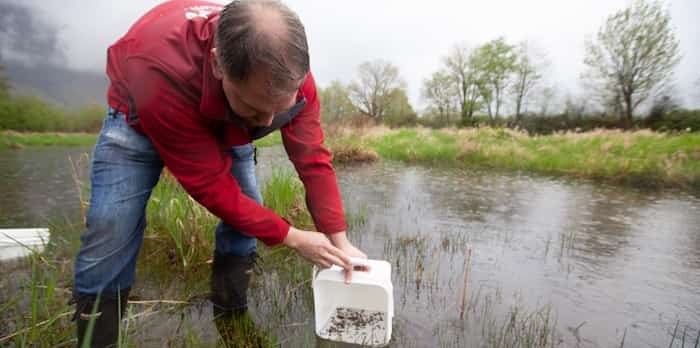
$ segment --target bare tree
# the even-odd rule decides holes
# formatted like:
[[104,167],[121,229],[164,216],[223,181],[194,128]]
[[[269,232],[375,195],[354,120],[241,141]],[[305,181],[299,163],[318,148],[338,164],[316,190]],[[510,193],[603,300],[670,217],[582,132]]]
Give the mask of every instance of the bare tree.
[[542,71],[544,68],[544,54],[535,48],[527,41],[523,41],[516,47],[516,61],[514,67],[514,81],[512,87],[515,100],[515,112],[516,120],[520,120],[523,110],[526,108],[527,100],[530,94],[542,78]]
[[489,116],[492,120],[499,117],[500,108],[502,104],[504,92],[508,86],[510,76],[514,70],[516,61],[516,57],[514,47],[506,43],[504,38],[498,38],[487,43],[481,46],[477,49],[473,58],[475,67],[480,79],[484,82],[481,86],[481,95],[486,105]]
[[466,121],[472,117],[474,112],[479,109],[480,87],[481,81],[474,65],[473,53],[466,45],[462,44],[453,47],[447,57],[444,58],[444,62],[451,79],[454,81],[458,95],[460,108],[461,120]]
[[441,70],[433,74],[430,79],[424,80],[421,93],[423,98],[428,102],[430,108],[432,108],[437,114],[437,116],[443,124],[448,124],[450,116],[459,98],[458,94],[459,94],[455,81],[446,71]]
[[382,118],[391,99],[392,93],[397,89],[404,88],[405,84],[400,77],[398,68],[386,61],[379,60],[368,62],[364,62],[358,68],[358,79],[350,84],[349,88],[350,94],[350,98],[356,108],[363,114],[375,119],[380,119]]
[[624,119],[630,122],[637,107],[670,81],[673,70],[680,60],[679,45],[670,23],[670,15],[658,1],[635,0],[631,6],[608,17],[599,31],[595,40],[586,40],[586,56],[584,61],[588,68],[586,77],[590,85],[596,88],[604,106],[620,112]]

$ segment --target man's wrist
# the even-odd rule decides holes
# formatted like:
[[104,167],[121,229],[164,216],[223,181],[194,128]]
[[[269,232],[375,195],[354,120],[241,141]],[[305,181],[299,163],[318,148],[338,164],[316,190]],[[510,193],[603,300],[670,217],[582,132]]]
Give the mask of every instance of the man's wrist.
[[349,240],[348,240],[346,231],[340,231],[342,232],[331,233],[327,235],[328,237],[331,241],[333,245],[337,247],[342,246],[346,244],[350,244]]
[[298,231],[292,226],[290,225],[286,236],[283,241],[283,244],[295,250],[298,244],[296,239]]

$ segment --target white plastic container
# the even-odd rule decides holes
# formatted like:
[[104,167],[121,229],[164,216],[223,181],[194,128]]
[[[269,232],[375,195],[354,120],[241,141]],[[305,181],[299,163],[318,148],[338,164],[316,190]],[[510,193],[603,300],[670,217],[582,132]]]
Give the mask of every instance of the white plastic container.
[[370,271],[353,271],[351,283],[345,285],[343,269],[337,266],[322,270],[314,269],[314,276],[312,282],[314,301],[316,334],[323,339],[368,346],[379,347],[387,345],[390,341],[392,329],[392,320],[394,315],[393,286],[391,282],[391,266],[388,262],[381,260],[367,260],[352,258],[353,264],[357,266],[368,266]]
[[49,229],[45,228],[34,228],[30,229],[0,229],[0,261],[23,257],[30,255],[33,252],[42,252],[49,239]]

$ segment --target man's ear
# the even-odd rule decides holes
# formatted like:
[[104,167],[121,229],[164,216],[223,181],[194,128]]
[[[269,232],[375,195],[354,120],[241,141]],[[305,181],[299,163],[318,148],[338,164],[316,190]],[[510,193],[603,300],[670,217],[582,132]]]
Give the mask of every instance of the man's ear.
[[216,79],[223,80],[224,75],[223,74],[223,70],[218,61],[218,56],[216,53],[216,48],[212,48],[210,52],[210,59],[213,75]]

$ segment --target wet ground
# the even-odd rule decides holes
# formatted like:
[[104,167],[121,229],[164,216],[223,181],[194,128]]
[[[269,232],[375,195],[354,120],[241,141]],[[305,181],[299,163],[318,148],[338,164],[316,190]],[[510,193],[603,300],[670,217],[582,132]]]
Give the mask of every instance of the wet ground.
[[[389,162],[360,165],[336,169],[351,223],[351,239],[375,259],[387,259],[392,265],[395,305],[392,347],[481,346],[507,345],[507,337],[546,337],[563,347],[619,347],[624,335],[626,347],[668,347],[676,330],[675,346],[681,347],[681,332],[687,332],[686,345],[695,339],[700,328],[700,197],[684,191],[649,191],[537,176],[407,165]],[[30,149],[0,152],[0,227],[24,227],[45,225],[46,219],[75,219],[79,214],[77,189],[71,177],[69,157],[76,159],[89,149]],[[283,276],[273,271],[258,276],[251,300],[254,315],[258,321],[275,321],[274,332],[285,347],[318,345],[313,332],[313,310],[308,283],[278,285]],[[155,310],[140,317],[143,323],[134,333],[145,346],[161,346],[166,338],[185,333],[210,342],[216,337],[209,306],[204,300],[172,310]],[[258,172],[263,183],[273,168],[291,168],[279,148],[260,149]],[[180,285],[143,281],[141,294],[162,293],[162,288]]]

